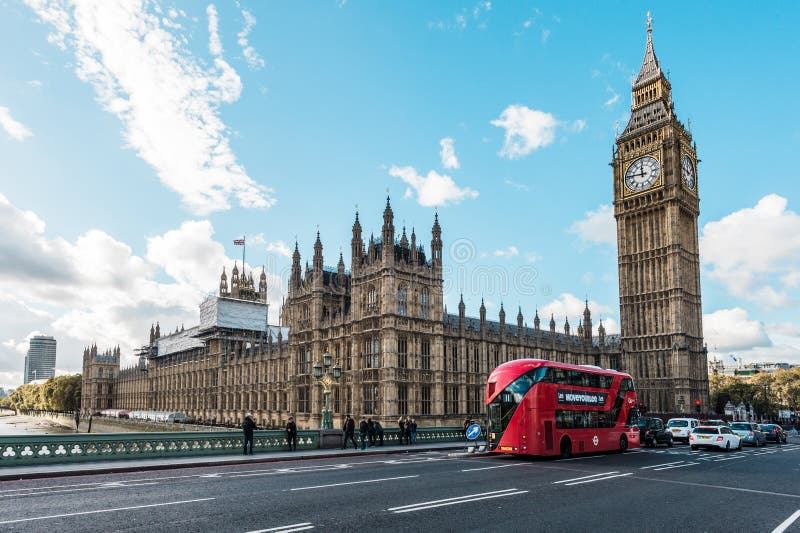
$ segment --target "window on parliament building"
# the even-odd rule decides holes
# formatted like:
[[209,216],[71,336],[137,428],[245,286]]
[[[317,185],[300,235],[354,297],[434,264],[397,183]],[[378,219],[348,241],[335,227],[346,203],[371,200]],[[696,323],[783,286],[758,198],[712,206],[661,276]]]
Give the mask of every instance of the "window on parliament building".
[[422,385],[420,392],[421,392],[420,403],[420,414],[425,415],[431,415],[431,385]]
[[430,362],[430,341],[426,339],[421,341],[421,368],[424,370],[430,370],[431,367]]
[[398,362],[397,364],[398,368],[407,368],[407,362],[408,358],[407,354],[408,344],[407,339],[404,335],[398,338],[397,350]]

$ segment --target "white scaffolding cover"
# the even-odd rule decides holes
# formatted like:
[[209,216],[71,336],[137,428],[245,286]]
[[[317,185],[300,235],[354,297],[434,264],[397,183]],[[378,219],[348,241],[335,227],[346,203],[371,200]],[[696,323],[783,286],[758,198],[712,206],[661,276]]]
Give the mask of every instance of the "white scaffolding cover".
[[198,334],[199,327],[196,326],[191,328],[159,338],[157,344],[157,355],[161,356],[169,354],[188,350],[194,348],[200,348],[205,345],[201,340],[194,337]]
[[261,302],[256,302],[213,296],[209,296],[200,305],[200,331],[208,330],[215,327],[266,332],[267,305]]

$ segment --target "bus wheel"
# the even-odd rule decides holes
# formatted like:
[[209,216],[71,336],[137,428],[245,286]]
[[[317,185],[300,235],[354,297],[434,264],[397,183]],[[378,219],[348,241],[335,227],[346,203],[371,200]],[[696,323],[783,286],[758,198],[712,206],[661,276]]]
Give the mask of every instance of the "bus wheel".
[[628,447],[628,440],[626,436],[627,435],[621,435],[619,443],[619,451],[623,453],[627,451]]
[[572,453],[572,448],[570,439],[568,437],[564,437],[561,442],[560,449],[560,458],[565,459],[571,457]]

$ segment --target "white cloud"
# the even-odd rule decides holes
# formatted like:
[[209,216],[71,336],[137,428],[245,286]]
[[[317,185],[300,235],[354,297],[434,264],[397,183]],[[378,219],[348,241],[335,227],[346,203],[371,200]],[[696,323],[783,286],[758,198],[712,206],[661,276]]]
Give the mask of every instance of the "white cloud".
[[550,145],[554,141],[556,128],[560,123],[552,114],[532,109],[522,105],[511,105],[504,110],[499,118],[490,122],[495,126],[506,129],[504,145],[498,155],[512,159],[517,159],[528,154],[537,149]]
[[510,246],[504,249],[499,249],[494,251],[493,254],[496,257],[513,257],[519,255],[519,249],[514,246]]
[[459,169],[459,162],[456,155],[454,147],[454,139],[450,137],[445,137],[440,140],[441,151],[440,154],[442,166],[446,169]]
[[[543,329],[549,328],[549,320],[552,315],[556,321],[556,332],[563,332],[565,318],[570,320],[571,333],[576,334],[579,320],[583,320],[583,312],[587,301],[578,298],[570,293],[562,293],[555,299],[538,309]],[[588,304],[591,312],[594,332],[595,336],[601,319],[607,334],[619,333],[619,324],[612,316],[614,310],[610,307],[590,300]]]
[[0,105],[0,125],[13,140],[22,141],[34,134],[23,124],[11,117],[10,110],[6,107]]
[[787,305],[792,301],[792,290],[797,288],[798,272],[800,268],[800,216],[795,212],[787,209],[787,199],[771,193],[764,197],[752,208],[741,209],[719,220],[707,223],[703,228],[700,244],[701,258],[704,267],[708,269],[709,278],[724,285],[733,296],[755,302],[767,308],[776,308]]
[[[262,69],[265,65],[265,61],[249,43],[248,38],[249,34],[256,23],[255,17],[246,9],[241,10],[245,23],[243,29],[237,34],[238,40],[238,44],[242,47],[242,52],[249,67],[254,70]],[[341,2],[340,7],[345,5]]]
[[613,209],[610,205],[605,204],[600,206],[596,211],[587,211],[583,219],[573,222],[567,231],[578,236],[582,242],[594,244],[616,245],[616,222],[614,218]]
[[616,103],[619,100],[620,96],[617,92],[613,92],[612,96],[607,100],[603,103],[605,107],[610,107]]
[[270,190],[249,177],[230,147],[229,130],[220,117],[219,104],[237,101],[243,87],[238,75],[221,57],[214,57],[213,68],[204,69],[200,61],[191,54],[184,36],[163,25],[158,15],[148,11],[152,4],[54,0],[26,0],[41,20],[53,26],[53,32],[48,39],[63,49],[71,49],[75,55],[76,72],[80,79],[92,85],[102,106],[122,121],[126,144],[154,169],[165,186],[179,195],[187,208],[198,214],[229,209],[232,197],[245,208],[267,208],[275,203]]
[[282,240],[278,240],[280,241],[270,242],[267,246],[267,251],[271,253],[275,253],[279,255],[287,258],[291,256],[292,251],[288,245]]
[[509,179],[505,179],[504,184],[508,185],[520,191],[524,191],[526,192],[530,191],[530,187],[528,185],[520,183],[514,181]]
[[213,4],[209,4],[206,11],[208,16],[209,46],[209,52],[215,56],[219,56],[222,54],[223,50],[218,31],[218,15],[215,7]]
[[541,33],[541,40],[543,44],[546,44],[548,40],[551,33],[551,30],[547,29],[543,29]]
[[40,89],[42,86],[42,82],[39,80],[37,80],[33,79],[35,80],[30,80],[26,82],[28,85],[36,89]]
[[757,347],[766,347],[771,346],[772,342],[763,323],[759,321],[750,319],[747,311],[738,307],[730,309],[722,309],[703,316],[703,329],[704,339],[710,351],[733,352],[751,349]]
[[443,206],[453,203],[458,203],[467,198],[477,198],[479,193],[469,187],[459,188],[451,177],[432,170],[428,172],[427,176],[421,176],[412,166],[398,167],[393,164],[389,171],[390,176],[401,178],[410,187],[406,189],[405,198],[412,198],[416,193],[416,199],[419,204],[426,207]]
[[[13,294],[13,300],[3,296],[2,306],[8,314],[4,318],[4,339],[0,345],[0,376],[20,370],[19,343],[33,332],[44,331],[55,336],[59,344],[59,367],[72,371],[80,369],[82,346],[95,342],[102,347],[121,345],[124,365],[133,363],[133,349],[144,342],[151,322],[160,320],[163,328],[173,328],[185,322],[187,327],[198,322],[198,304],[208,293],[217,291],[223,265],[229,268],[235,260],[226,256],[223,245],[214,240],[214,229],[208,220],[186,221],[179,228],[148,238],[145,256],[135,256],[130,246],[97,229],[88,230],[73,241],[45,235],[46,225],[36,214],[19,209],[0,196],[0,262],[0,295]],[[284,282],[276,275],[268,274],[270,304],[278,307]],[[253,265],[246,265],[247,272],[253,271]],[[31,310],[46,309],[46,313]]]
[[573,120],[572,127],[571,125],[573,131],[576,132],[580,133],[581,132],[585,129],[586,125],[586,121],[582,119],[578,119],[574,121]]

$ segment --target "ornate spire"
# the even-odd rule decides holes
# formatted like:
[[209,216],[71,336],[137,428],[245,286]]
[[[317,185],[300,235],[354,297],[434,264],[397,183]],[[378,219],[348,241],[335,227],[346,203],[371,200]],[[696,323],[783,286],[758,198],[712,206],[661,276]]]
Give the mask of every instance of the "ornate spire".
[[541,329],[540,328],[540,319],[538,313],[538,308],[537,308],[535,313],[534,324],[534,328],[537,330]]
[[661,71],[659,63],[655,54],[652,39],[652,19],[648,11],[647,18],[647,40],[645,53],[642,65],[638,76],[634,85],[634,87],[644,82],[651,80],[661,74]]

